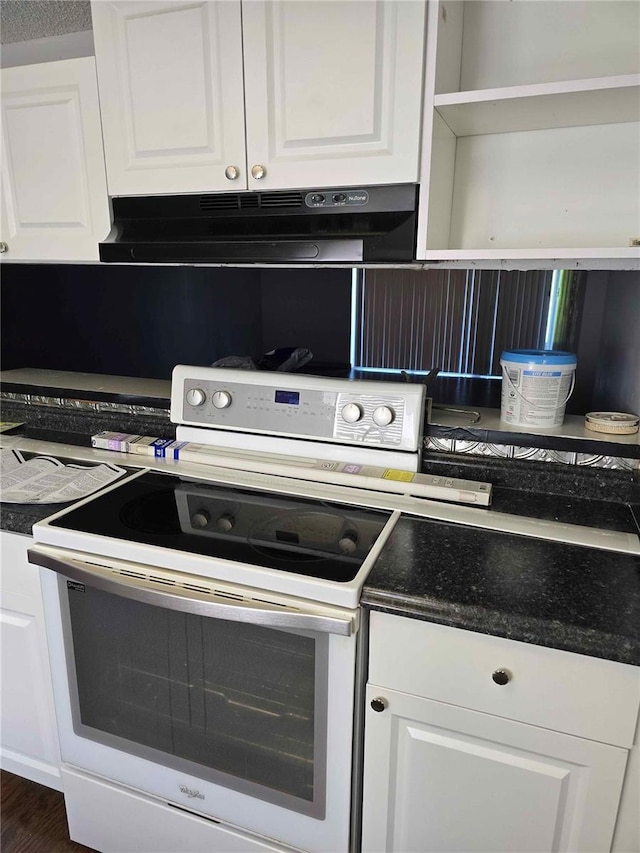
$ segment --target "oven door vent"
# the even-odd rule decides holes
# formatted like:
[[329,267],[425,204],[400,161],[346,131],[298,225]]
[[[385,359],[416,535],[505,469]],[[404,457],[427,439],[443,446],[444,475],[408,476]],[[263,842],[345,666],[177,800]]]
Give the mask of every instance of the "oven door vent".
[[158,584],[164,587],[173,587],[177,591],[197,594],[202,597],[251,606],[262,606],[267,605],[273,608],[280,608],[287,611],[300,612],[299,608],[293,605],[266,598],[260,598],[239,593],[233,590],[222,587],[217,582],[209,584],[202,581],[195,583],[190,580],[182,580],[179,575],[172,574],[162,575],[155,573],[146,573],[129,569],[112,567],[111,572],[115,575],[141,580],[150,584]]
[[162,584],[168,586],[176,586],[175,582],[171,579],[155,576],[157,575],[149,575],[148,580],[154,583]]
[[[149,579],[148,575],[144,574],[144,573],[127,569],[120,569],[113,572],[124,576],[138,579],[143,580],[147,580]],[[100,565],[98,564],[89,564],[92,565]]]

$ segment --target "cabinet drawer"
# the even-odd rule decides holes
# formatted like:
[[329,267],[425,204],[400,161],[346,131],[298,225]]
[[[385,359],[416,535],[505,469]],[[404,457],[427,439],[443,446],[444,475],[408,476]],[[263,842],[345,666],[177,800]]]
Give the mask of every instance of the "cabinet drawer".
[[[371,612],[369,681],[408,693],[603,742],[628,747],[632,745],[640,698],[640,669],[633,666],[397,616]],[[494,682],[494,673],[505,672],[509,680],[503,684]]]

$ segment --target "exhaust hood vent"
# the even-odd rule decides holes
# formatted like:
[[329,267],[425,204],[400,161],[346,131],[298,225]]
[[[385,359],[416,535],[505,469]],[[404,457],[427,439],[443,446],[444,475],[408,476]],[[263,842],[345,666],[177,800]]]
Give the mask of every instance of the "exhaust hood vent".
[[276,192],[272,193],[264,193],[260,195],[261,208],[287,207],[300,207],[303,205],[304,195],[299,192]]
[[200,197],[200,209],[203,211],[226,210],[233,210],[241,208],[241,195],[236,192],[231,194],[209,195]]
[[241,209],[258,209],[260,206],[259,194],[255,193],[247,193],[243,194],[240,194],[239,198],[240,200],[239,204]]
[[107,238],[100,243],[100,261],[118,263],[257,264],[396,263],[411,262],[415,256],[418,185],[413,184],[392,185],[233,192],[146,196],[118,196],[113,199],[113,227]]
[[262,193],[250,192],[246,193],[235,193],[200,196],[200,209],[205,212],[231,210],[247,210],[263,208],[297,208],[302,207],[304,200],[304,194],[299,192],[284,192]]

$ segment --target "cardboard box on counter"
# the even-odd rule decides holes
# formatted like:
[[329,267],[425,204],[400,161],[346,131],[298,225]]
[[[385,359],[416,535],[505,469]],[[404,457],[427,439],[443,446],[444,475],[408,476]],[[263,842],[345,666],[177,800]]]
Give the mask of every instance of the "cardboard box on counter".
[[180,458],[180,450],[189,443],[151,436],[104,431],[92,436],[91,442],[93,447],[140,455],[151,456],[158,458],[171,458],[176,459]]
[[142,437],[141,435],[114,432],[108,431],[103,431],[91,437],[91,443],[92,447],[128,453],[131,443]]

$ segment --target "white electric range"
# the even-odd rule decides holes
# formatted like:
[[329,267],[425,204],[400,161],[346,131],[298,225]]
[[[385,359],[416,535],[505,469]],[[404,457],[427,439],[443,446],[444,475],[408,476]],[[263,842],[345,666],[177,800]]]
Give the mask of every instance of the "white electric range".
[[72,839],[101,851],[146,853],[247,850],[346,851],[357,847],[357,796],[353,750],[360,737],[356,725],[360,589],[400,514],[393,502],[420,501],[414,494],[487,504],[490,486],[418,475],[425,400],[423,386],[409,383],[356,382],[299,375],[178,366],[173,373],[171,417],[179,425],[173,452],[199,465],[197,477],[145,469],[35,526],[30,560],[41,566],[69,826]]

